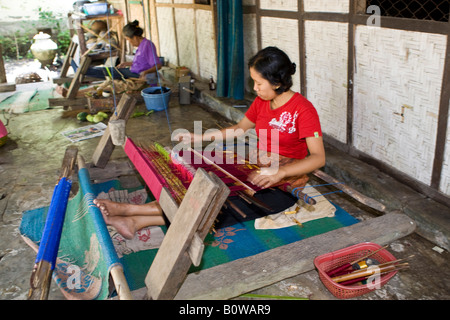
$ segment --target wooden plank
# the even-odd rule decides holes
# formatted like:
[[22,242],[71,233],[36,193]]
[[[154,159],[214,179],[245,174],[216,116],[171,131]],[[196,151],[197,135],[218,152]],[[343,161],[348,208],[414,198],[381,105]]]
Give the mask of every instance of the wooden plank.
[[229,299],[315,269],[313,261],[317,256],[363,242],[373,242],[381,245],[385,245],[410,234],[414,232],[416,225],[414,221],[404,214],[400,213],[390,213],[383,216],[363,221],[351,226],[335,230],[274,249],[250,257],[237,260],[191,274],[187,276],[175,299],[191,299],[195,300],[206,299]]
[[60,179],[63,177],[68,177],[72,176],[74,168],[75,168],[75,163],[77,159],[78,152],[78,148],[75,146],[70,146],[66,148],[66,151],[63,159],[62,166],[60,172]]
[[115,162],[109,161],[105,168],[89,167],[90,176],[92,181],[98,180],[102,180],[104,181],[118,178],[118,177],[126,175],[132,175],[136,174],[129,162]]
[[386,209],[386,206],[376,200],[364,195],[352,188],[347,185],[343,184],[339,181],[320,170],[315,170],[313,173],[315,176],[332,185],[336,188],[341,190],[353,198],[361,203],[378,211],[384,213]]
[[72,81],[67,93],[67,98],[75,98],[78,91],[81,85],[81,81],[83,80],[84,75],[89,67],[91,63],[91,59],[88,57],[83,57],[80,62],[80,64],[74,76],[74,80]]
[[60,77],[58,78],[53,78],[52,81],[53,83],[58,84],[71,83],[71,82],[73,79],[73,77]]
[[4,83],[0,84],[0,92],[6,92],[15,91],[16,89],[16,84],[12,83]]
[[[72,77],[61,77],[57,78],[53,78],[52,81],[53,83],[58,84],[71,83],[74,78]],[[96,82],[100,82],[104,80],[102,80],[98,78],[88,76],[84,76],[82,80],[82,83]]]
[[[111,136],[109,130],[108,126],[100,140],[98,145],[93,155],[92,162],[96,167],[104,168],[108,162],[113,151],[115,147],[111,140]],[[110,120],[124,119],[126,122],[132,114],[136,103],[136,99],[134,97],[124,93],[116,109],[116,111],[110,118]]]
[[192,182],[178,210],[174,220],[171,224],[153,262],[147,275],[145,281],[148,291],[148,297],[155,299],[171,299],[175,296],[183,281],[191,264],[191,260],[188,253],[188,249],[197,230],[201,225],[204,220],[209,221],[214,220],[230,191],[223,182],[215,176],[207,174],[205,170],[199,169],[196,173]]
[[[176,201],[172,197],[167,189],[163,188],[160,193],[159,204],[168,220],[171,222],[174,221],[176,213],[178,210],[178,205]],[[204,249],[204,245],[203,241],[198,232],[197,231],[194,235],[191,245],[189,246],[188,253],[191,260],[194,265],[197,266],[201,263],[201,258],[203,254]]]
[[85,107],[89,104],[87,98],[83,97],[81,98],[70,98],[72,99],[66,98],[50,98],[48,99],[48,103],[50,107],[59,106],[81,106]]
[[167,189],[163,187],[160,194],[159,202],[160,206],[162,209],[168,220],[171,222],[174,220],[176,213],[178,210],[178,205],[176,201],[171,197],[170,193]]
[[75,54],[78,44],[72,41],[71,41],[64,61],[62,66],[60,74],[60,78],[66,78],[68,70],[71,65],[72,60]]

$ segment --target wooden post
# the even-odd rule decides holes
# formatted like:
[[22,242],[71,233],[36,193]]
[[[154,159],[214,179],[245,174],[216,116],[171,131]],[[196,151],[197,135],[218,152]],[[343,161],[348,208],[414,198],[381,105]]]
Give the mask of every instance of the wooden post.
[[4,64],[2,53],[2,45],[0,42],[0,92],[16,91],[16,85],[13,83],[7,83],[6,73],[5,69]]
[[[92,60],[88,57],[83,57],[81,60],[80,65],[77,70],[72,80],[69,88],[67,94],[66,98],[62,99],[58,98],[52,98],[48,99],[49,106],[63,105],[65,110],[67,110],[69,106],[74,110],[86,107],[87,99],[83,97],[78,100],[76,97],[79,89],[83,80],[85,74],[90,65]],[[86,102],[86,104],[83,103]]]
[[[113,151],[115,147],[111,140],[111,136],[109,131],[109,127],[107,127],[95,151],[94,152],[92,160],[93,164],[97,167],[104,168],[108,162]],[[137,101],[133,96],[127,94],[123,94],[121,99],[117,107],[116,111],[110,118],[110,120],[124,119],[126,122],[130,117],[134,110],[135,105]]]
[[81,83],[85,74],[91,63],[91,58],[87,57],[83,57],[80,62],[80,65],[77,70],[67,93],[67,98],[70,99],[75,98],[81,85]]
[[[145,281],[148,291],[148,297],[152,299],[173,299],[181,286],[194,259],[198,261],[202,251],[201,244],[199,249],[195,250],[194,246],[202,243],[217,215],[230,192],[228,188],[218,177],[213,174],[208,174],[204,169],[198,169],[190,186],[169,228],[146,277]],[[192,255],[188,254],[191,246],[193,251]],[[200,239],[195,239],[197,235]]]
[[6,73],[5,69],[4,64],[2,53],[2,45],[0,42],[0,83],[5,83],[7,82]]
[[60,74],[60,78],[65,78],[67,75],[68,70],[71,65],[71,63],[78,47],[78,44],[72,41],[71,41],[63,64],[61,70]]

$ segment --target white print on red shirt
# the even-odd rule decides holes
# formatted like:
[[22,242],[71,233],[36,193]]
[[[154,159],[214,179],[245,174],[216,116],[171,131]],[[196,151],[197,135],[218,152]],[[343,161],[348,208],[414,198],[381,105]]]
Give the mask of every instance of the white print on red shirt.
[[[286,131],[290,134],[294,133],[297,130],[295,126],[295,123],[298,116],[298,112],[296,111],[293,117],[290,112],[285,111],[287,112],[283,112],[280,116],[280,119],[277,121],[274,117],[269,123],[270,127],[274,129],[278,130],[281,132],[286,132]],[[288,128],[289,124],[291,126]]]

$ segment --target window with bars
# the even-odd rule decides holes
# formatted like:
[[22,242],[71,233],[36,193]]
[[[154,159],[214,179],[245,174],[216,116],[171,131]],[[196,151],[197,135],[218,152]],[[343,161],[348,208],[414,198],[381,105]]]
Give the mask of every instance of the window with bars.
[[[450,0],[366,0],[362,2],[366,2],[365,9],[372,5],[377,5],[381,10],[381,15],[384,16],[424,20],[430,20],[442,22],[449,22],[450,4]],[[362,8],[361,1],[359,7]]]

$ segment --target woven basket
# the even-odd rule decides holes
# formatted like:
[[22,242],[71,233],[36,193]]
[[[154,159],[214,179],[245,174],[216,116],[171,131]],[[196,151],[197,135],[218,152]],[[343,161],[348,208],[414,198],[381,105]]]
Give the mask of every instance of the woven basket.
[[[319,277],[323,283],[332,294],[338,298],[343,299],[347,299],[363,295],[383,286],[398,272],[395,271],[380,276],[379,283],[375,284],[351,285],[346,286],[335,282],[327,275],[327,272],[345,264],[356,260],[365,256],[370,253],[382,248],[377,244],[368,242],[359,244],[346,248],[319,256],[313,261],[319,273]],[[384,249],[372,255],[370,258],[377,260],[380,264],[397,260],[391,253]]]

